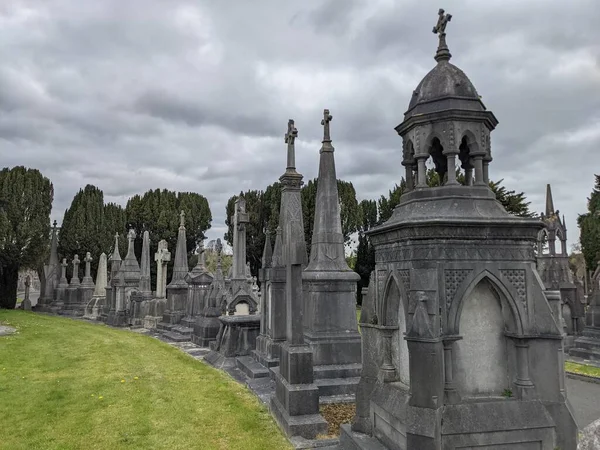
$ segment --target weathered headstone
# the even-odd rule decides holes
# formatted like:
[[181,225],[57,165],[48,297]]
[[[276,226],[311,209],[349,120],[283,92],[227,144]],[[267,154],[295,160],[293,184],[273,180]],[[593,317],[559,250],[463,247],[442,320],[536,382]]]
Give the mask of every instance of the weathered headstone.
[[313,351],[313,362],[320,375],[319,387],[323,395],[354,395],[361,368],[361,339],[358,330],[356,315],[356,287],[360,276],[348,266],[345,257],[340,208],[333,146],[331,142],[330,123],[333,117],[326,108],[322,122],[324,134],[321,148],[317,189],[315,204],[315,214],[310,259],[303,276],[305,309],[304,314],[304,333],[306,342]]
[[188,285],[184,278],[189,273],[187,254],[185,220],[185,212],[181,210],[180,217],[180,225],[178,233],[173,270],[172,280],[166,288],[167,296],[167,302],[166,309],[163,315],[163,328],[170,330],[169,326],[179,324],[185,313],[185,309],[187,298]]
[[25,289],[24,298],[22,302],[22,309],[24,310],[31,311],[32,307],[30,296],[31,279],[30,275],[26,275],[25,285]]
[[225,294],[225,284],[222,269],[222,251],[223,247],[220,239],[217,239],[216,245],[217,259],[217,266],[213,281],[210,287],[205,307],[194,325],[194,331],[192,335],[192,342],[204,347],[208,347],[211,342],[215,342],[218,335],[221,324],[218,318],[221,314],[220,304]]
[[[357,419],[352,428],[343,425],[339,443],[342,449],[377,448],[433,450],[466,448],[526,450],[576,449],[577,428],[565,395],[562,337],[535,265],[534,246],[543,224],[540,220],[513,216],[503,208],[489,186],[490,134],[499,122],[484,106],[473,84],[461,70],[449,62],[451,56],[445,41],[445,28],[451,17],[441,10],[435,31],[440,35],[435,68],[427,74],[415,90],[401,124],[395,128],[403,141],[403,164],[406,169],[407,188],[389,220],[367,232],[375,252],[374,299],[368,298],[361,326],[365,350],[360,388],[357,392]],[[431,158],[443,184],[437,187],[427,187],[427,163]],[[457,156],[468,183],[460,185],[456,177]]]
[[107,270],[107,255],[103,252],[100,256],[96,277],[95,287],[93,292],[93,296],[86,306],[84,317],[88,319],[95,320],[99,319],[106,301],[106,289],[108,281]]
[[[288,149],[288,166],[285,173],[279,178],[282,185],[282,200],[285,195],[287,199],[280,212],[280,223],[282,230],[283,259],[286,269],[286,288],[285,292],[286,312],[286,340],[280,347],[280,365],[272,369],[276,384],[276,394],[271,399],[271,408],[276,420],[288,436],[300,436],[310,440],[327,431],[327,423],[319,413],[319,389],[314,382],[313,365],[313,353],[310,347],[304,343],[303,319],[303,265],[307,263],[306,245],[304,235],[303,217],[300,190],[303,183],[302,176],[295,169],[294,153]],[[298,131],[294,127],[294,139]]]
[[171,254],[168,250],[168,244],[166,240],[161,240],[158,244],[158,248],[155,254],[155,260],[157,264],[157,275],[156,294],[156,298],[166,298],[166,294],[167,266],[171,259]]
[[150,245],[149,232],[144,230],[143,237],[141,260],[141,264],[140,268],[141,272],[139,289],[142,295],[146,299],[152,298],[151,280],[150,267]]
[[48,264],[44,265],[43,275],[44,279],[41,285],[40,296],[37,304],[35,307],[36,311],[41,311],[48,312],[53,311],[51,306],[56,300],[56,290],[59,284],[60,270],[60,265],[57,252],[57,243],[58,237],[57,226],[57,222],[54,220],[52,231],[50,256],[49,259]]

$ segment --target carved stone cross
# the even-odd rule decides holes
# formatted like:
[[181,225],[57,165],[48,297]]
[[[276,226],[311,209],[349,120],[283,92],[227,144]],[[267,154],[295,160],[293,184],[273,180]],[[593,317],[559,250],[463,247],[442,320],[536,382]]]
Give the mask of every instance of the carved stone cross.
[[288,145],[287,150],[287,169],[295,169],[295,139],[298,135],[298,131],[295,126],[293,119],[289,119],[288,124],[288,129],[285,135],[285,141]]
[[330,134],[330,128],[329,124],[333,118],[328,109],[324,109],[324,114],[323,112],[324,117],[321,122],[321,125],[324,126],[324,135],[323,142],[329,142],[331,141]]
[[53,227],[55,230],[57,226],[57,222],[55,219],[53,223]]
[[73,261],[73,263],[75,273],[78,269],[80,262],[79,258],[77,254],[75,254]]
[[84,261],[86,263],[85,270],[85,276],[86,278],[90,278],[91,274],[90,273],[90,265],[93,259],[90,252],[87,252]]
[[441,34],[445,34],[445,30],[447,25],[447,23],[451,21],[452,15],[450,14],[445,14],[445,10],[443,9],[439,9],[438,14],[439,16],[437,24],[433,28],[433,33],[443,35]]

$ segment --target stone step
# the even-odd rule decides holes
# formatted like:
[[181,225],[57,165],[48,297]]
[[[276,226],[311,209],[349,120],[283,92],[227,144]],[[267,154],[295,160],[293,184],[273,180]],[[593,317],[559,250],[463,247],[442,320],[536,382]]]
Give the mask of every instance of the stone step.
[[236,358],[236,363],[237,367],[245,373],[250,379],[269,377],[269,369],[265,367],[250,356],[242,356]]
[[352,431],[349,424],[341,424],[340,447],[346,450],[385,450],[388,448],[375,438],[362,433],[357,433]]
[[[588,360],[596,361],[600,361],[600,349],[596,348],[597,349],[590,349],[578,347],[574,347],[569,350],[570,355]],[[578,345],[577,343],[574,345]]]
[[170,331],[176,332],[182,335],[187,336],[191,336],[193,332],[193,329],[181,325],[177,325],[172,327]]
[[322,396],[319,398],[319,402],[321,405],[326,404],[330,404],[351,403],[355,403],[356,399],[355,394],[341,394],[343,395]]
[[360,377],[361,372],[362,368],[362,364],[356,363],[357,364],[328,365],[314,366],[313,371],[315,380],[316,379],[347,378]]
[[190,336],[183,335],[179,333],[171,331],[167,331],[162,334],[162,336],[171,341],[178,342],[187,342],[191,340]]
[[266,367],[270,368],[279,366],[279,360],[280,359],[276,358],[271,359],[267,358],[258,351],[253,349],[252,354],[256,360]]
[[170,331],[175,325],[169,323],[163,322],[159,322],[156,327],[158,331],[159,330],[163,330]]
[[319,389],[319,397],[330,396],[338,396],[351,394],[355,394],[360,377],[350,377],[348,378],[315,379],[315,383]]

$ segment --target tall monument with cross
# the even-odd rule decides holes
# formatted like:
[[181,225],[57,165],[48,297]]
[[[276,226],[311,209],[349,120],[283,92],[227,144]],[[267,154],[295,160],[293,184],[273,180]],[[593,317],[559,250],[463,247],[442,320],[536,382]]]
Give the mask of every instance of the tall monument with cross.
[[52,311],[51,305],[56,299],[57,289],[60,277],[60,265],[57,253],[58,235],[57,223],[55,219],[53,223],[51,239],[51,249],[48,264],[44,264],[43,277],[40,295],[38,302],[34,308],[37,311],[49,312]]
[[[323,129],[323,139],[320,151],[314,223],[311,244],[310,260],[303,274],[305,287],[304,300],[304,336],[313,351],[314,365],[321,375],[320,385],[323,391],[327,390],[329,395],[341,395],[354,394],[361,368],[361,341],[356,318],[356,291],[359,275],[348,266],[345,256],[340,207],[335,164],[335,150],[332,144],[330,127],[333,117],[329,110],[325,108],[321,122]],[[342,370],[347,380],[356,380],[352,383],[339,383],[339,371]]]
[[175,252],[172,280],[166,287],[166,297],[167,295],[166,309],[163,314],[163,324],[169,325],[178,324],[184,316],[187,299],[188,288],[188,284],[185,279],[186,276],[189,271],[187,249],[187,241],[185,223],[186,213],[182,210],[180,214],[180,223]]
[[[576,450],[577,428],[566,393],[562,331],[554,318],[558,315],[536,269],[535,243],[544,225],[539,219],[513,216],[504,209],[489,186],[489,165],[491,161],[491,134],[499,121],[483,104],[472,82],[463,71],[451,63],[444,34],[451,16],[440,10],[435,32],[440,40],[435,59],[437,63],[415,89],[401,123],[394,128],[402,140],[402,152],[397,159],[405,168],[407,187],[388,221],[367,232],[375,253],[375,270],[361,316],[363,367],[356,397],[356,416],[351,428],[343,424],[339,442],[342,449],[373,448],[435,450],[445,449]],[[432,161],[443,182],[441,186],[427,186],[426,167]],[[458,161],[468,183],[460,183],[455,174]]]
[[285,324],[285,342],[281,343],[272,339],[280,348],[280,356],[279,367],[272,368],[276,384],[276,395],[271,397],[271,409],[277,421],[288,436],[301,436],[308,439],[313,439],[327,429],[327,423],[319,413],[319,389],[315,383],[313,369],[313,350],[305,343],[302,318],[304,309],[303,282],[302,272],[307,262],[307,256],[304,232],[301,197],[302,175],[296,172],[294,145],[298,132],[294,125],[294,121],[290,119],[285,141],[288,145],[286,172],[279,178],[282,186],[280,217],[282,260],[285,272],[285,287],[284,296],[272,298],[271,313],[278,322],[280,327]]
[[246,280],[245,272],[246,270],[246,258],[247,254],[246,249],[246,226],[249,222],[248,214],[246,211],[246,200],[241,192],[235,201],[234,208],[234,214],[232,219],[233,223],[233,247],[232,280]]

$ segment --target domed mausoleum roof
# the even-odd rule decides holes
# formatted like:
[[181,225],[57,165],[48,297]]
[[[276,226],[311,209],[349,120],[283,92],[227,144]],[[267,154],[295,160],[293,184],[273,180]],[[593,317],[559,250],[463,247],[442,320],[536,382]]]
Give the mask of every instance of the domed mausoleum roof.
[[451,19],[451,15],[444,15],[442,10],[440,21],[433,31],[440,34],[440,43],[435,56],[437,64],[422,80],[414,91],[405,115],[405,120],[412,116],[451,109],[478,111],[486,111],[473,84],[462,70],[449,62],[451,55],[445,42],[445,25]]

